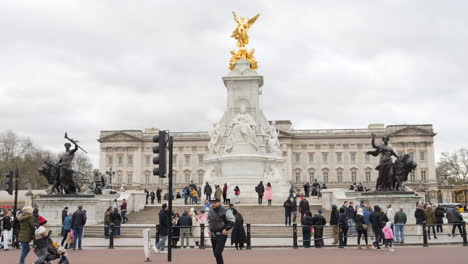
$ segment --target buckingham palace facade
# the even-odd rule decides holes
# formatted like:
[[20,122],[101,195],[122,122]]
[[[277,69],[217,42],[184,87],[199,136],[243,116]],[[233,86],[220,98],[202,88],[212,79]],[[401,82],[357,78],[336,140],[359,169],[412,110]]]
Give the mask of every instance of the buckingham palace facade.
[[[418,125],[394,125],[372,124],[364,129],[322,129],[294,130],[291,122],[287,120],[276,121],[275,125],[279,130],[279,138],[282,154],[286,161],[283,167],[283,172],[291,182],[298,187],[307,182],[311,182],[316,179],[330,187],[339,187],[346,188],[353,183],[360,183],[373,190],[378,173],[375,169],[378,163],[379,157],[368,156],[366,152],[372,150],[371,141],[371,133],[375,133],[377,137],[376,144],[381,144],[380,138],[384,135],[390,136],[390,146],[398,153],[408,153],[418,165],[415,171],[409,175],[407,185],[414,190],[432,192],[437,190],[434,148],[434,133],[432,125],[428,124]],[[166,186],[167,180],[152,175],[153,163],[152,138],[160,130],[152,128],[143,130],[123,130],[101,131],[98,141],[100,145],[100,171],[105,172],[111,168],[115,173],[112,182],[118,186],[124,185],[128,188],[154,188],[159,185]],[[173,171],[175,187],[180,188],[191,181],[201,184],[206,168],[203,160],[208,154],[208,147],[209,137],[208,132],[170,132],[174,139]]]

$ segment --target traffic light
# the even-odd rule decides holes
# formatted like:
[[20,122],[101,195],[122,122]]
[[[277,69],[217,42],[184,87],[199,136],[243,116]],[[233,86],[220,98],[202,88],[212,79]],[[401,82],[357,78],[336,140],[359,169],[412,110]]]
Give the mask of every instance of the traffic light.
[[167,177],[166,172],[166,132],[164,131],[159,131],[158,135],[153,136],[153,141],[154,143],[158,143],[158,145],[154,146],[153,149],[153,153],[158,155],[153,157],[153,164],[158,166],[153,169],[153,175],[157,175],[160,177],[165,178]]
[[3,175],[5,178],[5,186],[4,190],[8,192],[11,196],[13,192],[13,172],[11,171],[7,173],[4,173]]

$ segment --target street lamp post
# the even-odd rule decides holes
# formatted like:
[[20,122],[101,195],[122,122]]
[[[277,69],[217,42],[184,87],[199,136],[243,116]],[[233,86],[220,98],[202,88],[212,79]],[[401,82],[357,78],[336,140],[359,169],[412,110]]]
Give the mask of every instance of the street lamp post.
[[112,176],[115,175],[115,171],[111,170],[113,169],[111,167],[107,172],[106,170],[106,175],[110,176],[109,177],[109,183],[112,187]]

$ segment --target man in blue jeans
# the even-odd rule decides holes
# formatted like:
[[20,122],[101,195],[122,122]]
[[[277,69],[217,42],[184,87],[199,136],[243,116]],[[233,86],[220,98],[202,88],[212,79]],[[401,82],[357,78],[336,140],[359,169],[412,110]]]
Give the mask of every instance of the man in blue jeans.
[[404,226],[406,223],[407,219],[406,215],[403,211],[403,207],[400,207],[399,211],[395,214],[394,218],[395,228],[395,243],[404,243]]
[[72,226],[74,238],[73,247],[72,245],[71,249],[76,250],[78,244],[78,250],[82,250],[82,240],[83,228],[86,223],[87,218],[86,215],[86,211],[82,209],[82,205],[78,206],[78,210],[73,213],[72,220]]
[[159,241],[154,248],[153,248],[156,253],[167,253],[167,251],[165,251],[165,244],[168,236],[169,226],[169,222],[167,210],[168,210],[167,205],[168,204],[162,204],[162,209],[159,213]]

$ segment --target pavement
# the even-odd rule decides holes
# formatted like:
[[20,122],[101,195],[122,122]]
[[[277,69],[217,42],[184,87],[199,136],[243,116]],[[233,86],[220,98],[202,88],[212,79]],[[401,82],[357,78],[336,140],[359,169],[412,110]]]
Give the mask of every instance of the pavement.
[[[349,264],[358,263],[377,263],[381,264],[412,263],[437,264],[444,263],[468,263],[467,247],[457,247],[432,247],[428,248],[414,247],[409,247],[403,248],[395,247],[395,251],[384,250],[366,249],[360,250],[353,248],[338,249],[334,248],[311,249],[269,249],[241,250],[226,249],[223,255],[225,264],[252,263],[260,264],[293,263],[345,263]],[[82,251],[69,251],[68,256],[70,263],[77,264],[112,263],[116,264],[123,263],[133,264],[140,263],[145,263],[145,258],[142,249],[110,249],[87,250],[86,248]],[[172,262],[167,262],[167,255],[152,253],[151,257],[152,263],[173,263],[208,264],[215,263],[211,250],[173,250]],[[0,254],[0,263],[17,263],[20,255],[20,249],[6,252],[2,251]],[[26,260],[26,263],[31,263],[37,258],[31,251]]]

